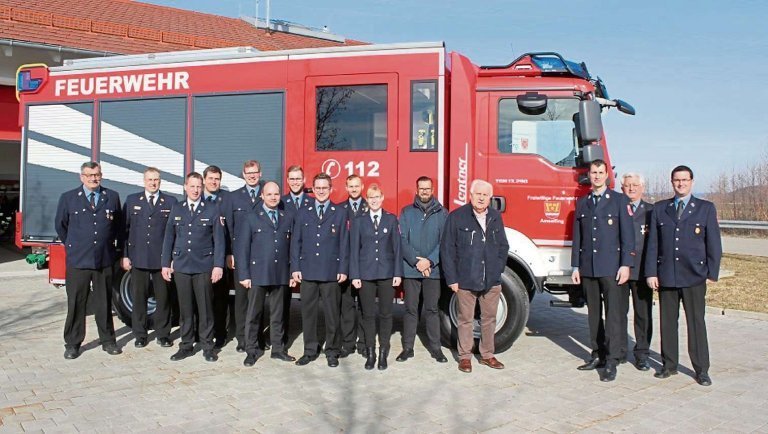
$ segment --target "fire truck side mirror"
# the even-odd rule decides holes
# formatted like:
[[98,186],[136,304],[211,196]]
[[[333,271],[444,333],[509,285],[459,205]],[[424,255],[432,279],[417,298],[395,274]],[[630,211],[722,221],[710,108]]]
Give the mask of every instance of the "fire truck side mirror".
[[637,113],[636,112],[633,106],[623,100],[617,99],[615,100],[617,109],[623,113],[630,115],[634,115]]
[[598,160],[603,160],[604,158],[603,148],[600,145],[594,144],[582,146],[581,161],[584,166],[588,166],[592,162]]
[[595,100],[582,100],[579,104],[579,131],[582,142],[586,144],[599,140],[602,136],[601,108],[599,103]]

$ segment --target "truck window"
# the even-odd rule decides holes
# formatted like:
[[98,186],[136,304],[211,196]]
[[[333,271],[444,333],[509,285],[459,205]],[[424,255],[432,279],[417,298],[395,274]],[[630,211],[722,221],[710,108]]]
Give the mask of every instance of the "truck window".
[[411,88],[411,151],[435,151],[437,148],[437,81],[426,81],[424,82],[413,82]]
[[372,150],[387,150],[387,84],[374,85],[333,86],[317,87],[316,92],[316,150],[321,151],[349,151]]
[[218,165],[222,170],[222,188],[230,191],[243,186],[242,172],[243,161],[256,158],[261,164],[261,178],[268,180],[273,180],[282,186],[282,173],[284,149],[283,127],[284,113],[282,92],[266,92],[262,93],[196,96],[193,101],[192,148],[195,170],[201,173],[209,165]]
[[574,115],[578,114],[578,99],[549,99],[546,111],[541,114],[526,114],[519,110],[516,99],[512,98],[504,98],[499,101],[498,122],[498,151],[507,154],[538,154],[558,166],[575,167],[578,144]]
[[107,101],[100,103],[100,145],[99,158],[103,166],[105,185],[117,191],[123,198],[128,194],[138,191],[143,187],[143,170],[149,166],[157,167],[162,173],[162,190],[178,196],[183,194],[184,172],[184,158],[186,145],[187,103],[186,98],[162,98],[156,99]]

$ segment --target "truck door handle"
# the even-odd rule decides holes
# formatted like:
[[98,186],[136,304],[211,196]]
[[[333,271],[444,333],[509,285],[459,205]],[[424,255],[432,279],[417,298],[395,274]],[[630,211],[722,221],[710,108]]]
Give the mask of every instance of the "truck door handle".
[[505,197],[499,196],[493,196],[491,199],[490,205],[492,208],[497,210],[502,213],[505,212],[506,206],[506,201]]

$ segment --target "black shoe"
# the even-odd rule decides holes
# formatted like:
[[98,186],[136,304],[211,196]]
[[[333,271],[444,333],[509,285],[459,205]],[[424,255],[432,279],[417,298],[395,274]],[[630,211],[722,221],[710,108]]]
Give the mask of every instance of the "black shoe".
[[279,351],[281,352],[272,352],[270,358],[275,359],[281,360],[287,362],[292,362],[297,361],[295,357],[291,356],[284,351]]
[[387,359],[389,352],[389,348],[380,348],[378,360],[378,370],[382,371],[387,369],[388,366]]
[[212,348],[211,350],[205,350],[203,351],[203,355],[204,359],[208,362],[214,362],[218,360],[218,357]]
[[664,379],[668,378],[673,375],[677,375],[678,371],[665,368],[662,368],[662,370],[654,374],[654,378]]
[[365,365],[364,366],[366,370],[372,370],[374,367],[376,363],[376,357],[375,348],[373,347],[369,347],[365,349],[367,354]]
[[700,373],[696,375],[696,381],[699,385],[704,386],[711,386],[712,384],[711,378],[709,377],[708,373]]
[[318,357],[317,355],[310,356],[306,355],[301,356],[298,360],[294,363],[299,366],[303,366],[308,364],[311,362],[315,361]]
[[157,341],[158,345],[165,348],[171,347],[174,345],[173,344],[170,338],[159,338]]
[[414,352],[412,348],[406,348],[408,349],[403,349],[401,353],[396,357],[396,361],[399,362],[404,362],[408,360],[410,358],[414,357]]
[[592,359],[586,363],[577,367],[578,370],[586,371],[589,370],[593,370],[604,366],[606,364],[599,358],[594,358]]
[[170,359],[172,361],[179,361],[189,357],[193,355],[193,351],[190,349],[179,349],[176,353],[171,356]]
[[439,363],[446,363],[449,361],[440,349],[434,351],[430,351],[430,356],[434,359]]
[[78,348],[69,347],[65,349],[64,358],[68,360],[73,360],[79,357],[80,353]]
[[627,363],[627,357],[625,356],[620,358],[619,358],[618,362],[619,364],[623,364]]
[[352,354],[356,353],[356,347],[354,346],[350,348],[343,348],[341,349],[338,357],[341,358],[345,358]]
[[137,348],[142,348],[146,347],[147,343],[147,338],[136,338],[134,345]]
[[245,351],[245,346],[241,344],[238,344],[236,347],[236,351],[239,353],[244,353]]
[[601,381],[606,382],[610,382],[615,380],[616,379],[617,371],[617,367],[615,363],[608,363],[605,365],[605,369],[603,377],[602,376]]
[[639,359],[637,360],[636,360],[634,365],[638,370],[643,371],[647,371],[650,369],[650,365],[647,359]]
[[359,353],[362,357],[367,359],[369,354],[368,352],[368,348],[366,347],[359,347],[358,351]]
[[226,338],[215,338],[214,343],[214,349],[222,349],[224,346],[226,342]]
[[334,355],[328,355],[327,358],[327,365],[330,367],[334,368],[339,366],[338,356]]
[[251,367],[255,365],[256,361],[258,360],[258,356],[257,355],[253,353],[249,353],[246,357],[243,363],[243,365],[247,367]]
[[115,344],[107,344],[102,347],[103,351],[110,355],[118,355],[122,353],[122,350]]

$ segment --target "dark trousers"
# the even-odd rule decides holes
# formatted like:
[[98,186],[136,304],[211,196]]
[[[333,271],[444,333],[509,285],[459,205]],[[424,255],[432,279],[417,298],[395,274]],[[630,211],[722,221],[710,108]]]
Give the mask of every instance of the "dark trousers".
[[132,330],[135,338],[147,338],[147,303],[150,293],[150,284],[153,288],[156,304],[155,313],[153,319],[154,327],[157,332],[157,338],[168,338],[171,330],[171,304],[167,282],[162,277],[161,270],[151,270],[132,267],[131,272],[131,289],[133,302],[132,319]]
[[[380,279],[371,281],[363,280],[359,295],[362,309],[365,340],[365,344],[367,348],[375,347],[376,339],[376,321],[378,318],[378,325],[379,343],[380,347],[386,349],[390,348],[390,340],[392,329],[392,308],[395,288],[392,285],[392,279]],[[379,300],[378,305],[378,316],[376,308],[376,296]]]
[[66,348],[79,348],[85,337],[86,327],[85,323],[87,302],[91,296],[100,342],[102,346],[116,343],[111,304],[112,294],[112,270],[110,266],[99,269],[79,269],[67,266],[66,272],[67,314],[65,321],[63,333]]
[[190,274],[175,272],[174,277],[177,289],[180,314],[181,349],[192,350],[195,339],[195,329],[194,325],[195,307],[197,308],[197,330],[199,339],[204,350],[211,350],[213,346],[213,331],[214,327],[212,303],[213,292],[210,272]]
[[248,354],[255,354],[263,345],[259,340],[263,338],[262,329],[265,313],[265,299],[269,299],[269,323],[272,352],[279,352],[283,350],[284,311],[285,299],[284,295],[288,290],[286,285],[261,286],[255,285],[247,290],[248,304],[245,325],[245,349]]
[[289,286],[283,293],[284,302],[283,311],[283,322],[282,345],[284,347],[287,345],[289,337],[290,318],[290,314],[293,291]]
[[678,329],[679,307],[681,299],[685,311],[688,336],[688,351],[694,370],[697,374],[707,373],[710,366],[707,334],[705,320],[705,306],[706,282],[693,287],[677,288],[661,287],[659,291],[660,311],[661,344],[663,364],[666,369],[677,370],[679,359]]
[[422,314],[425,320],[428,340],[427,347],[430,351],[440,350],[440,329],[438,305],[441,288],[440,279],[405,278],[403,283],[404,293],[405,312],[403,322],[402,345],[404,349],[413,349],[419,321],[419,308],[420,296],[423,296]]
[[354,349],[358,340],[364,341],[364,333],[363,322],[361,316],[361,308],[359,302],[359,291],[350,284],[352,283],[348,280],[340,284],[340,296],[341,300],[340,307],[340,321],[339,332],[336,342],[336,346],[351,351]]
[[248,306],[249,302],[248,297],[248,290],[239,283],[239,281],[234,281],[235,295],[233,303],[229,308],[234,309],[235,327],[235,337],[239,345],[245,345],[245,328]]
[[611,277],[582,277],[582,285],[588,305],[588,321],[589,325],[591,354],[593,358],[598,357],[608,361],[617,362],[626,352],[626,347],[622,348],[626,341],[627,328],[622,329],[622,325],[626,324],[626,319],[622,320],[622,316],[626,317],[625,303],[628,303],[629,291],[627,285],[618,285],[615,279]]
[[[627,283],[631,293],[634,316],[634,333],[635,341],[634,354],[635,360],[647,360],[649,356],[649,349],[653,331],[652,311],[653,305],[653,290],[649,288],[644,280],[631,280]],[[626,303],[623,318],[622,330],[628,329],[628,321],[627,316],[629,309],[629,303]],[[622,348],[628,351],[628,346],[627,335],[625,332]]]
[[212,305],[214,321],[214,336],[218,345],[222,345],[228,339],[228,331],[227,327],[229,312],[229,293],[233,279],[229,278],[231,274],[231,270],[225,269],[223,278],[216,283],[212,285]]
[[300,289],[302,322],[304,345],[304,355],[313,356],[318,355],[319,344],[317,334],[318,306],[319,300],[322,297],[322,305],[325,323],[325,335],[326,355],[338,353],[338,349],[335,345],[335,337],[338,331],[339,322],[340,290],[339,285],[336,281],[328,282],[302,280]]

